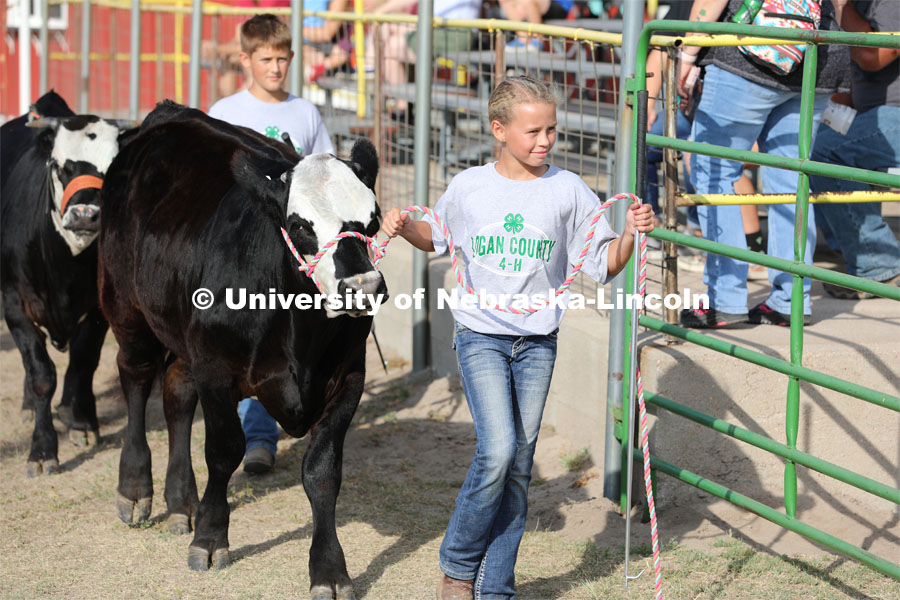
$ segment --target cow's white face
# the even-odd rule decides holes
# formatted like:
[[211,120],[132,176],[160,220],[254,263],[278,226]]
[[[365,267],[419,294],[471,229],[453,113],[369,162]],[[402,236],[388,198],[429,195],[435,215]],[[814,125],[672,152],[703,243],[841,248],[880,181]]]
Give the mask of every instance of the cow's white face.
[[64,118],[45,118],[30,125],[44,129],[39,135],[52,138],[49,162],[54,210],[50,212],[54,225],[69,247],[73,255],[77,255],[91,244],[99,233],[99,189],[106,172],[119,149],[120,122],[110,121],[93,116],[84,115]]
[[[287,207],[287,221],[289,234],[298,250],[308,261],[327,243],[341,232],[354,231],[373,237],[379,228],[380,212],[373,192],[346,163],[329,154],[314,154],[303,159],[287,174],[290,178],[290,189]],[[315,268],[314,274],[324,293],[344,295],[358,291],[371,295],[387,294],[382,275],[375,268],[362,241],[355,238],[343,238],[325,255]],[[368,312],[365,306],[355,306],[350,310],[337,312],[327,308],[328,317],[344,314],[360,316]]]

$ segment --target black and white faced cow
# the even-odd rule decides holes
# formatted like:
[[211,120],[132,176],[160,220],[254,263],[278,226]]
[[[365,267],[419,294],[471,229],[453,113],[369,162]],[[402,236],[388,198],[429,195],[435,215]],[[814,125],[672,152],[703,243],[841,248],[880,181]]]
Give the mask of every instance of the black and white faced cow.
[[[129,416],[120,464],[117,509],[125,523],[141,523],[150,516],[152,495],[151,460],[144,429],[144,410],[155,375],[165,368],[164,408],[170,435],[170,451],[165,490],[170,531],[184,533],[195,530],[187,558],[191,569],[223,568],[229,560],[227,482],[242,459],[245,441],[235,406],[240,399],[254,394],[290,435],[298,437],[312,435],[302,463],[302,480],[313,511],[314,529],[309,561],[312,598],[353,600],[354,596],[335,528],[335,506],[341,482],[343,441],[364,387],[365,341],[372,325],[365,306],[321,308],[296,303],[264,309],[228,308],[225,291],[268,294],[271,289],[284,297],[313,296],[319,291],[298,266],[280,234],[283,227],[307,260],[339,232],[350,231],[375,235],[380,215],[373,190],[378,165],[374,147],[366,140],[356,142],[348,162],[323,153],[299,160],[287,146],[188,109],[176,110],[166,103],[148,117],[140,134],[125,147],[110,167],[102,197],[103,225],[99,240],[101,305],[119,344],[118,365]],[[386,294],[385,284],[358,238],[343,238],[318,266],[315,273],[326,294],[342,291]],[[198,397],[203,407],[209,480],[200,502],[190,460],[189,433]],[[166,353],[175,358],[164,364]]]
[[[28,475],[59,471],[57,436],[52,424],[50,405],[56,386],[56,369],[46,350],[46,336],[60,350],[71,348],[59,414],[72,427],[73,442],[97,442],[100,435],[91,383],[108,326],[99,309],[96,287],[97,259],[95,243],[99,225],[98,196],[104,174],[119,149],[123,123],[105,120],[94,116],[54,116],[40,113],[45,96],[34,105],[31,117],[41,117],[26,124],[21,118],[0,127],[4,157],[10,153],[18,157],[2,182],[0,194],[0,272],[4,317],[23,359],[25,371],[23,410],[34,414],[34,431],[28,461]],[[71,113],[59,97],[53,94],[57,111]]]

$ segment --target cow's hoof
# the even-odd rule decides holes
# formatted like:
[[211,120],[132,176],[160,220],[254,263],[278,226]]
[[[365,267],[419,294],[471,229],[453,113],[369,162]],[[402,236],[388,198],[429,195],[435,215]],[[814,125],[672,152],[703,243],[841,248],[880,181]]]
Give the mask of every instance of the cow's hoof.
[[332,590],[330,586],[320,585],[311,587],[310,592],[311,600],[333,600],[334,596]]
[[181,535],[190,533],[192,530],[190,518],[188,515],[176,513],[171,513],[168,517],[166,523],[167,523],[167,527],[170,533]]
[[119,518],[125,523],[131,525],[138,525],[147,521],[150,515],[152,507],[152,496],[133,501],[123,496],[117,490],[116,495],[116,506]]
[[42,474],[50,475],[59,473],[60,471],[59,461],[55,458],[41,461],[27,461],[27,476],[32,478]]
[[356,597],[351,587],[347,586],[346,587],[338,586],[336,596],[337,600],[356,600]]
[[226,568],[229,560],[229,552],[228,548],[221,548],[216,550],[210,559],[209,551],[195,546],[189,546],[189,552],[188,565],[191,570],[200,571],[208,571],[211,565],[214,569],[219,570]]
[[69,429],[69,440],[76,446],[82,448],[95,447],[99,446],[100,440],[99,431],[95,430],[87,430]]
[[334,600],[335,598],[338,600],[356,600],[356,597],[350,586],[336,586],[337,591],[336,596],[332,591],[331,586],[323,585],[316,585],[311,588],[310,591],[311,600]]

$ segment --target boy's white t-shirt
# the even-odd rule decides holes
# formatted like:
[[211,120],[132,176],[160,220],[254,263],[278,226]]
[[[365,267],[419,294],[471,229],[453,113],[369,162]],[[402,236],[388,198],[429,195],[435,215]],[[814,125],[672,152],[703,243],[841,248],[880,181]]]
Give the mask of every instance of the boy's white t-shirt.
[[247,127],[269,137],[282,140],[282,133],[287,131],[298,153],[302,156],[324,152],[333,153],[334,149],[322,118],[316,106],[304,99],[291,95],[283,102],[275,103],[267,103],[255,98],[247,89],[220,100],[211,107],[208,114],[213,117],[237,125]]
[[[493,163],[465,170],[454,177],[433,210],[447,226],[465,265],[464,281],[478,292],[507,297],[508,307],[519,293],[533,299],[542,296],[546,299],[566,279],[583,248],[592,219],[601,201],[577,174],[552,166],[540,178],[524,181],[511,180],[499,174]],[[479,333],[517,335],[546,335],[559,327],[569,296],[568,290],[560,298],[561,305],[548,306],[530,314],[515,314],[492,309],[451,307],[454,318],[462,325]],[[617,237],[604,215],[599,220],[581,271],[596,281],[606,284],[609,243]],[[432,237],[436,252],[441,255],[448,251],[447,240],[442,230],[429,215],[424,218],[432,226]],[[468,293],[457,285],[456,293],[461,295]]]

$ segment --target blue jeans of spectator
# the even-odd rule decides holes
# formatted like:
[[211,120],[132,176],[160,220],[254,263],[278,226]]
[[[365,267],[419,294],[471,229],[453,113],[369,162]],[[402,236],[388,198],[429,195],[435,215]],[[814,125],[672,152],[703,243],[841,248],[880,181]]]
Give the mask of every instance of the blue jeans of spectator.
[[[782,91],[754,83],[711,64],[706,69],[703,91],[693,125],[693,141],[749,151],[757,140],[760,152],[791,158],[798,158],[798,133],[800,129],[800,92]],[[726,313],[747,314],[747,262],[708,253],[704,275],[712,308]],[[742,176],[743,163],[696,154],[691,155],[691,176],[698,193],[734,194],[733,184]],[[747,247],[739,206],[699,206],[701,228],[706,239],[743,249]],[[770,205],[768,213],[768,255],[790,260],[794,259],[793,245],[795,205]],[[779,312],[789,314],[793,276],[770,268],[769,279],[772,287],[765,304]],[[797,172],[761,166],[763,193],[796,193],[798,181]],[[804,258],[805,264],[811,264],[816,241],[816,232],[813,205],[809,204],[808,229]],[[816,94],[813,124],[814,136],[828,100],[828,94]],[[804,314],[811,314],[809,293],[810,279],[803,279]]]
[[481,334],[457,324],[454,339],[462,385],[473,420],[477,442],[474,458],[456,501],[456,506],[440,548],[440,567],[445,574],[456,579],[475,580],[475,600],[512,598],[515,594],[514,568],[527,514],[527,496],[539,428],[556,358],[556,334],[527,336]]
[[[647,185],[643,199],[651,205],[655,214],[660,215],[659,200],[658,166],[663,160],[663,148],[648,145],[647,158]],[[676,110],[676,135],[678,139],[687,140],[691,133],[692,124],[684,115],[681,110]],[[666,114],[662,109],[647,133],[657,135],[665,135],[665,128]],[[695,193],[689,181],[685,181],[687,193]]]
[[245,453],[256,447],[266,447],[273,455],[277,453],[277,444],[279,433],[277,422],[269,414],[260,402],[253,398],[246,398],[238,403],[238,414],[240,418],[246,441]]
[[[846,203],[842,204],[817,204],[816,209],[816,222],[825,235],[835,241],[845,260],[847,272],[852,275],[876,281],[885,281],[900,273],[900,244],[882,217],[880,203]],[[856,116],[845,136],[824,124],[820,126],[812,156],[815,161],[873,170],[885,171],[893,167],[900,167],[900,106],[878,106]],[[845,192],[871,189],[868,184],[819,176],[810,176],[810,185],[814,192],[834,191]]]

